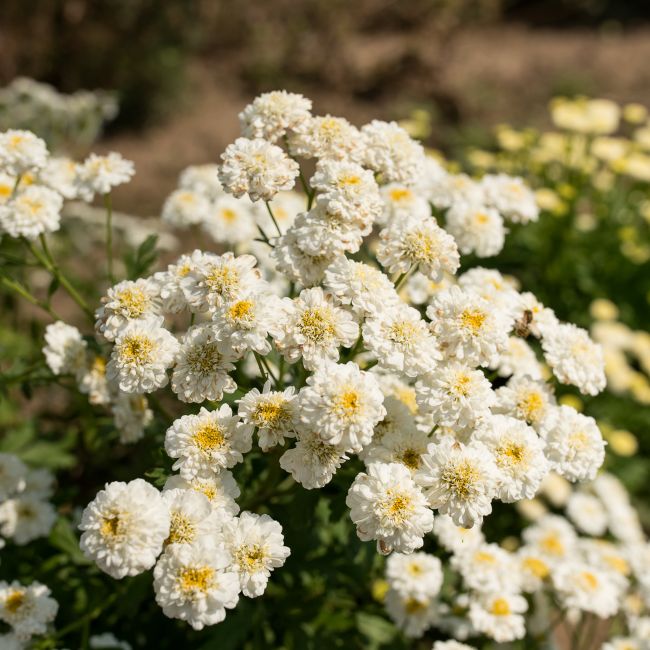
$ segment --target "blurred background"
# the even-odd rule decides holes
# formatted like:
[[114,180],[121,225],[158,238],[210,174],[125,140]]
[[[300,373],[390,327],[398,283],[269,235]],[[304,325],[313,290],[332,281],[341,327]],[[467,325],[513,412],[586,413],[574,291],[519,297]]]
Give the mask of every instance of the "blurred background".
[[[623,102],[636,101],[650,106],[650,4],[645,0],[360,0],[251,0],[234,4],[220,0],[16,0],[4,0],[0,5],[0,87],[21,75],[46,82],[63,92],[100,89],[114,93],[119,107],[96,150],[116,149],[136,162],[137,176],[117,198],[120,208],[141,215],[158,214],[162,198],[174,188],[178,172],[189,164],[215,161],[226,144],[237,134],[236,114],[255,94],[281,87],[313,97],[316,112],[341,114],[358,124],[370,118],[401,119],[420,108],[432,115],[425,141],[451,155],[464,144],[484,144],[493,126],[504,121],[519,126],[545,126],[548,100],[556,95],[597,95]],[[68,151],[78,156],[86,151]]]

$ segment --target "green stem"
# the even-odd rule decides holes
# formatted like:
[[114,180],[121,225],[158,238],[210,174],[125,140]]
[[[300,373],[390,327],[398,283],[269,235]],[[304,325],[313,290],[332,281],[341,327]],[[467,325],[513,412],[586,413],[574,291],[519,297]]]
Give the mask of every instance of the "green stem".
[[107,268],[107,272],[108,278],[111,284],[115,284],[115,279],[113,273],[113,249],[112,238],[113,234],[112,223],[112,214],[113,216],[111,193],[104,194],[104,203],[107,211],[106,222],[106,246]]
[[114,603],[118,596],[118,592],[116,591],[106,598],[101,605],[99,605],[85,615],[56,632],[52,638],[59,639],[64,637],[75,630],[88,624]]
[[272,245],[268,237],[259,225],[257,225],[257,228],[262,238],[262,241],[268,245],[272,247]]
[[402,273],[397,279],[395,283],[395,288],[396,292],[399,292],[403,285],[410,275],[411,275],[418,269],[418,263],[409,268],[406,272]]
[[274,215],[271,207],[269,201],[265,201],[265,204],[270,217],[274,224],[279,236],[282,236],[282,232],[276,219]]
[[15,181],[12,191],[11,195],[12,199],[16,194],[22,178],[23,174],[18,174]]
[[28,289],[24,287],[19,283],[5,276],[0,276],[0,282],[6,287],[13,290],[30,303],[40,308],[50,315],[55,320],[62,320],[60,316],[45,302],[40,300],[31,294]]
[[307,212],[312,208],[313,200],[315,195],[315,191],[310,188],[301,170],[299,171],[299,177],[303,190],[307,197]]
[[253,351],[254,356],[263,379],[265,383],[268,378],[268,376],[265,370],[263,365],[261,356],[255,351]]

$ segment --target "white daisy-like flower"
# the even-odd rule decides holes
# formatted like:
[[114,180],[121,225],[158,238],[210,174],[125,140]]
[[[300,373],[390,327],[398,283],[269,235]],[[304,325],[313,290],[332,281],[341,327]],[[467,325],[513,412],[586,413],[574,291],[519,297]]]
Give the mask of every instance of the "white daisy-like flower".
[[516,315],[515,329],[519,330],[521,334],[525,335],[529,333],[538,338],[542,337],[542,330],[547,331],[560,324],[553,310],[544,306],[531,292],[524,292],[518,295],[518,312]]
[[40,182],[62,195],[64,198],[69,200],[77,197],[77,188],[76,181],[78,170],[78,165],[71,159],[64,157],[52,157],[47,161],[46,165],[39,173],[38,177]]
[[608,515],[602,502],[597,497],[584,492],[573,492],[567,502],[566,511],[568,517],[578,529],[587,534],[595,537],[599,537],[604,535],[607,529],[608,523]]
[[434,282],[418,271],[409,276],[403,290],[403,294],[407,297],[409,302],[415,305],[422,305],[429,302],[437,293],[449,287],[454,281],[451,276],[444,275],[439,282]]
[[192,545],[205,540],[209,543],[214,543],[217,538],[226,517],[224,513],[212,507],[210,500],[204,494],[191,489],[175,488],[162,491],[162,498],[170,513],[170,526],[169,535],[165,541],[166,547],[173,545]]
[[119,391],[113,399],[111,407],[115,428],[119,431],[120,437],[120,442],[124,444],[132,444],[143,438],[146,427],[153,422],[154,416],[153,412],[149,407],[148,400],[144,395],[127,393]]
[[520,295],[517,290],[516,281],[512,278],[503,276],[498,270],[479,267],[474,267],[464,272],[458,279],[458,284],[464,292],[479,296],[487,302],[492,308],[505,314],[514,319],[520,311]]
[[135,320],[146,320],[161,314],[161,305],[159,299],[160,288],[156,280],[140,278],[134,281],[125,280],[108,289],[107,294],[101,300],[101,305],[95,312],[96,321],[95,326],[96,331],[106,340],[113,341],[128,323]]
[[454,274],[460,265],[460,258],[456,244],[452,236],[439,227],[432,217],[424,219],[412,217],[392,222],[379,233],[380,241],[377,251],[377,261],[391,273],[405,273],[415,267],[428,278],[438,282],[444,273]]
[[518,549],[516,556],[518,563],[518,570],[521,577],[521,589],[526,593],[533,593],[540,590],[547,582],[551,574],[551,566],[547,560],[535,547],[524,545]]
[[236,246],[249,243],[258,233],[256,225],[255,207],[247,197],[236,198],[227,194],[213,201],[209,212],[201,223],[202,227],[212,238],[216,242]]
[[21,175],[29,170],[40,169],[45,166],[49,155],[46,144],[43,140],[30,131],[10,129],[0,134],[0,166],[6,172],[15,176]]
[[500,643],[512,641],[523,638],[526,633],[525,619],[523,614],[528,608],[528,604],[525,598],[518,594],[513,594],[505,592],[500,592],[493,594],[484,594],[471,601],[469,615],[470,620],[475,629]]
[[211,200],[214,200],[225,194],[218,178],[219,165],[215,164],[203,164],[190,166],[183,170],[180,175],[178,184],[179,188],[193,191]]
[[438,362],[442,357],[436,342],[427,325],[417,310],[406,305],[396,305],[394,306],[385,306],[383,310],[366,319],[362,329],[365,347],[377,357],[381,368],[415,377],[428,372],[433,372]]
[[434,421],[440,425],[465,430],[473,428],[477,421],[487,416],[490,408],[496,401],[496,397],[489,381],[480,370],[473,370],[460,362],[441,363],[433,373],[423,375],[415,385],[417,402],[422,410],[432,414]]
[[19,641],[25,642],[35,635],[41,635],[47,633],[47,625],[54,620],[58,611],[58,604],[55,599],[50,596],[51,592],[48,587],[36,581],[27,586],[23,585],[16,581],[9,583],[3,580],[0,584],[0,619],[11,626],[13,632]]
[[447,357],[475,365],[489,365],[497,362],[500,354],[507,346],[508,334],[514,323],[504,312],[495,309],[484,299],[472,293],[466,292],[455,285],[437,294],[426,312],[431,321],[431,330],[436,337],[440,348]]
[[138,574],[151,568],[155,563],[169,534],[170,522],[169,511],[158,490],[142,479],[136,479],[128,483],[120,482],[109,483],[84,510],[79,528],[83,531],[79,546],[86,556],[96,562],[100,569],[117,579]]
[[340,256],[336,259],[326,268],[323,281],[323,286],[336,297],[341,304],[351,306],[354,312],[360,315],[378,314],[388,307],[401,304],[393,284],[387,276],[378,269],[365,263],[352,260],[344,256]]
[[474,548],[481,544],[485,541],[480,525],[476,525],[470,528],[458,526],[449,515],[442,514],[438,514],[434,521],[433,532],[441,546],[451,553],[458,553],[465,549]]
[[315,369],[326,360],[338,360],[340,346],[351,347],[359,337],[359,327],[350,312],[335,305],[331,296],[323,292],[322,288],[317,287],[309,289],[305,289],[292,301],[285,298],[282,303],[282,311],[276,316],[278,323],[273,334],[276,347],[291,364],[302,358],[304,366],[309,370]]
[[459,203],[452,206],[445,215],[445,223],[447,231],[454,237],[462,254],[474,253],[479,258],[491,257],[496,255],[503,249],[506,232],[502,216],[494,209],[479,205],[471,205]]
[[24,487],[21,493],[23,495],[43,499],[48,499],[54,494],[55,482],[55,476],[48,468],[29,468],[25,476]]
[[122,328],[117,336],[106,371],[107,381],[117,383],[123,392],[132,393],[149,393],[168,384],[167,369],[172,366],[179,348],[178,340],[162,326],[162,318],[155,319],[130,321]]
[[233,393],[237,387],[235,381],[227,374],[235,370],[234,363],[238,356],[227,342],[222,340],[212,323],[191,326],[181,341],[172,376],[171,384],[173,392],[184,402],[200,403],[206,400],[215,401],[221,400],[224,393]]
[[497,402],[492,408],[493,412],[505,414],[524,421],[538,430],[542,422],[555,406],[555,399],[553,393],[545,382],[525,376],[513,376],[506,385],[496,389]]
[[246,351],[250,350],[266,356],[271,350],[271,345],[268,339],[270,331],[276,332],[278,328],[277,321],[279,312],[283,305],[282,301],[268,290],[261,286],[259,291],[242,295],[237,299],[216,309],[212,316],[215,330],[218,338],[226,343],[238,356],[242,356]]
[[5,650],[25,650],[24,642],[20,639],[13,633],[9,633],[0,635],[0,646]]
[[299,392],[297,408],[300,420],[308,427],[318,431],[323,441],[356,452],[369,443],[372,438],[375,425],[382,420],[386,413],[383,403],[383,395],[375,378],[371,373],[361,371],[356,363],[337,364],[329,362],[321,365],[307,380],[307,386]]
[[307,254],[315,256],[322,255],[340,255],[347,252],[352,254],[358,252],[362,245],[363,237],[370,233],[371,225],[369,224],[364,228],[360,228],[358,223],[351,223],[336,215],[328,213],[327,208],[324,204],[318,204],[308,212],[299,214],[292,227],[301,247]]
[[260,448],[265,452],[275,446],[284,442],[285,438],[295,437],[295,425],[297,416],[295,387],[291,386],[283,391],[270,391],[270,381],[264,385],[262,393],[256,387],[243,396],[238,402],[238,414],[244,423],[255,427],[258,433]]
[[261,596],[265,590],[272,571],[282,566],[290,553],[290,549],[285,545],[281,525],[266,514],[259,515],[249,512],[242,512],[239,516],[224,523],[223,535],[226,550],[230,557],[230,566],[238,573],[242,593],[251,598]]
[[213,312],[216,308],[234,301],[243,295],[254,291],[262,286],[261,273],[259,269],[255,268],[257,261],[252,255],[242,255],[236,256],[231,252],[227,252],[220,256],[210,253],[199,253],[192,256],[193,266],[181,281],[182,290],[192,311],[205,312]]
[[222,404],[218,410],[212,411],[202,408],[197,415],[186,415],[176,420],[166,432],[165,441],[165,450],[170,457],[178,459],[173,466],[173,470],[179,470],[183,477],[190,480],[205,472],[215,472],[222,468],[230,468],[243,460],[243,454],[251,450],[252,442],[252,427],[240,424],[228,404]]
[[494,460],[487,448],[478,441],[465,445],[445,435],[438,443],[431,443],[428,448],[428,453],[422,456],[422,467],[415,475],[416,482],[421,486],[430,506],[451,517],[458,526],[469,527],[481,522],[492,510],[491,504],[497,493],[498,487],[499,473]]
[[135,172],[133,162],[125,159],[119,153],[111,152],[104,156],[92,153],[78,166],[77,171],[78,194],[86,201],[91,201],[96,194],[107,195],[113,188],[130,181]]
[[525,528],[522,534],[523,541],[532,549],[538,552],[544,560],[554,567],[572,555],[575,549],[577,540],[576,532],[567,520],[562,517],[554,515],[545,515],[533,525]]
[[361,132],[365,145],[365,165],[382,176],[383,182],[398,182],[413,185],[418,180],[425,162],[424,148],[416,141],[410,137],[408,133],[396,123],[374,120],[362,127]]
[[364,149],[360,131],[343,118],[326,115],[324,116],[314,116],[302,123],[295,133],[291,134],[289,138],[289,149],[294,156],[309,158],[343,160],[360,163],[363,156]]
[[202,257],[201,251],[195,250],[192,254],[180,256],[176,261],[168,266],[166,271],[157,272],[152,276],[159,288],[159,296],[163,312],[177,314],[189,308],[187,298],[183,290],[182,281],[190,272],[194,267],[196,263],[201,261]]
[[383,212],[376,221],[381,225],[386,225],[393,221],[398,221],[413,216],[423,219],[431,216],[431,210],[427,199],[415,189],[400,183],[388,183],[380,188],[381,196],[383,200]]
[[230,566],[223,547],[212,543],[204,542],[196,545],[173,545],[167,548],[154,568],[154,589],[157,601],[166,616],[186,621],[196,630],[221,622],[226,617],[226,610],[236,607],[239,597],[239,578]]
[[466,587],[475,591],[485,593],[517,590],[519,586],[519,577],[514,556],[496,544],[489,544],[484,542],[473,546],[466,546],[458,549],[451,559],[451,566],[459,572]]
[[32,241],[45,233],[58,231],[60,224],[60,214],[63,203],[61,195],[51,189],[36,185],[30,185],[25,190],[20,190],[16,196],[4,204],[0,204],[0,232],[4,232],[13,238],[24,237]]
[[533,498],[549,470],[549,464],[544,454],[544,442],[540,439],[532,428],[520,420],[504,415],[492,415],[481,423],[474,437],[484,444],[493,455],[499,472],[497,497],[507,503]]
[[85,369],[86,361],[87,345],[78,329],[61,321],[57,321],[46,327],[44,336],[46,344],[43,351],[47,364],[53,374],[58,375],[70,373],[76,375]]
[[391,588],[397,591],[406,598],[410,597],[419,598],[432,598],[438,595],[442,586],[443,578],[442,563],[437,557],[423,552],[415,552],[411,554],[392,553],[387,560],[386,569],[386,577]]
[[426,533],[431,531],[433,524],[433,515],[422,492],[413,480],[410,471],[403,465],[395,463],[374,463],[368,466],[366,473],[359,473],[350,487],[346,499],[346,503],[350,509],[350,516],[357,528],[357,534],[362,541],[377,540],[377,546],[380,553],[387,554],[394,550],[400,552],[409,553],[423,545],[423,538]]
[[569,609],[575,609],[585,612],[590,612],[603,619],[608,618],[616,614],[619,609],[620,589],[609,573],[577,560],[569,559],[555,568],[552,573],[552,579],[553,587],[563,607]]
[[260,138],[271,142],[275,142],[287,134],[299,128],[311,118],[312,101],[300,94],[280,90],[261,94],[245,107],[239,116],[242,137],[251,138]]
[[228,517],[238,515],[239,507],[235,500],[240,496],[240,490],[231,472],[221,468],[218,474],[210,473],[203,473],[198,475],[190,480],[185,479],[180,475],[173,475],[168,478],[163,489],[163,494],[169,490],[192,490],[205,496],[212,505],[212,509]]
[[603,349],[599,344],[593,342],[586,331],[572,324],[562,324],[555,326],[542,328],[542,347],[545,359],[551,368],[554,374],[561,383],[575,385],[583,394],[596,395],[604,389],[606,384]]
[[475,180],[465,174],[451,174],[445,173],[433,179],[428,185],[428,197],[432,204],[440,209],[445,209],[457,204],[462,203],[470,204],[475,203],[479,204],[484,202],[483,188]]
[[610,639],[602,645],[601,650],[646,650],[640,639],[635,639],[630,636],[618,636]]
[[227,147],[221,158],[223,162],[219,171],[219,178],[225,190],[236,197],[240,197],[247,193],[252,201],[262,200],[269,201],[280,191],[293,189],[299,169],[299,164],[287,156],[281,148],[265,140],[259,139],[251,139],[240,137]]
[[24,545],[36,539],[48,536],[57,518],[56,511],[52,505],[38,496],[27,494],[21,494],[0,504],[0,534],[7,538],[11,538],[16,545]]
[[107,359],[100,354],[96,354],[89,352],[86,357],[86,363],[77,377],[78,387],[80,392],[87,395],[89,403],[95,405],[107,405],[111,402],[110,388],[106,379],[106,371]]
[[551,410],[540,426],[539,432],[545,443],[545,452],[553,470],[570,481],[593,480],[605,457],[605,442],[595,420],[578,412],[570,406],[562,405]]
[[304,195],[293,190],[286,192],[279,192],[270,203],[270,207],[274,218],[275,224],[271,218],[268,210],[260,208],[255,211],[256,221],[263,231],[274,235],[277,231],[275,222],[284,235],[294,222],[297,215],[305,210],[306,204]]
[[211,204],[207,197],[195,190],[182,188],[174,191],[167,198],[162,208],[161,217],[163,221],[175,227],[182,228],[192,225],[202,223],[208,220],[211,210]]
[[539,210],[534,193],[521,178],[500,174],[495,175],[487,174],[482,178],[480,183],[486,202],[512,222],[525,224],[531,222],[537,221],[539,217]]
[[297,439],[294,447],[286,450],[279,460],[280,467],[291,474],[295,481],[308,490],[320,488],[329,483],[339,467],[348,459],[346,449],[339,445],[328,444],[321,438],[319,432],[303,427],[298,429],[296,435]]
[[404,597],[396,589],[388,589],[384,603],[388,615],[408,638],[420,638],[426,630],[432,627],[437,623],[439,616],[439,608],[437,599],[420,597]]
[[527,376],[534,380],[538,380],[542,379],[542,366],[538,360],[534,351],[526,341],[516,336],[510,336],[507,341],[506,347],[499,356],[498,363],[491,366],[490,369],[495,370],[500,377],[520,377]]
[[421,467],[423,454],[425,454],[430,440],[429,434],[425,431],[418,430],[411,416],[406,427],[385,426],[377,425],[371,445],[363,449],[363,459],[366,466],[373,462],[394,463],[401,463],[412,472],[416,472]]

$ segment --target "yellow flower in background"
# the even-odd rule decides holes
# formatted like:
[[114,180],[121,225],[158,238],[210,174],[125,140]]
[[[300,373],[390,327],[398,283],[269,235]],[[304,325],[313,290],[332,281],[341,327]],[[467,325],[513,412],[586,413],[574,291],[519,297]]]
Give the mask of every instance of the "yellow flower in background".
[[526,147],[528,143],[525,134],[514,129],[507,125],[502,125],[497,127],[496,134],[498,144],[503,149],[507,151],[518,151]]
[[641,124],[647,119],[648,115],[647,109],[644,105],[637,103],[628,103],[623,108],[623,119],[632,124]]
[[550,212],[557,216],[561,216],[565,215],[568,209],[567,205],[558,195],[558,194],[549,188],[541,188],[535,192],[536,201],[540,209]]
[[608,441],[611,451],[620,456],[628,457],[634,455],[638,449],[638,442],[636,437],[629,431],[621,429],[615,429],[607,431],[603,430],[604,438]]
[[645,149],[650,149],[650,125],[647,125],[644,127],[636,130],[633,135],[635,142],[641,147]]
[[618,319],[619,313],[618,307],[611,300],[600,298],[593,301],[590,306],[590,312],[593,318],[600,320],[605,320],[609,321]]
[[385,600],[386,595],[389,589],[389,583],[385,580],[378,579],[373,581],[371,588],[371,593],[374,600],[381,603]]
[[550,108],[552,121],[557,127],[571,131],[588,134],[601,135],[606,135],[614,132],[618,129],[621,112],[620,108],[616,103],[606,99],[589,99],[581,97],[572,100],[564,97],[559,97],[551,101]]

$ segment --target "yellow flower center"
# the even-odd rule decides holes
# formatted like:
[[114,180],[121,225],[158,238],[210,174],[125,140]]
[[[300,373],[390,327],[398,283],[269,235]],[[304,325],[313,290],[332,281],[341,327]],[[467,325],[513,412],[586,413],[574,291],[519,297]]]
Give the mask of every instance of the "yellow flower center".
[[471,382],[471,377],[464,373],[459,373],[456,377],[452,387],[453,392],[457,395],[465,397],[468,396],[470,388]]
[[538,420],[544,407],[544,401],[540,392],[536,391],[532,391],[525,394],[520,400],[518,404],[518,409],[529,424]]
[[498,598],[493,601],[491,609],[491,613],[496,616],[506,616],[510,614],[511,610],[509,604],[507,600],[503,598]]
[[525,445],[511,441],[501,445],[496,448],[497,456],[497,464],[501,467],[508,465],[518,465],[523,463],[528,459],[528,454]]
[[37,200],[27,197],[21,197],[19,201],[23,206],[29,210],[32,215],[35,215],[43,209],[43,204],[41,201]]
[[147,364],[152,360],[154,345],[150,338],[140,334],[126,336],[122,342],[120,348],[120,356],[129,363],[141,365]]
[[232,295],[239,285],[239,274],[235,268],[228,266],[222,266],[220,267],[213,267],[207,276],[205,282],[210,290],[220,295]]
[[429,263],[433,261],[438,253],[437,242],[427,233],[421,230],[416,230],[409,233],[405,236],[403,244],[406,255],[413,263]]
[[4,184],[0,184],[0,197],[4,198],[8,198],[12,193],[12,187],[8,185]]
[[139,318],[145,312],[149,305],[150,301],[149,297],[140,288],[132,287],[118,292],[116,297],[120,304],[121,310],[131,318]]
[[26,600],[25,596],[25,592],[16,590],[11,592],[7,597],[4,604],[7,611],[12,614],[16,614],[20,608],[24,605]]
[[277,427],[286,422],[290,419],[290,412],[286,409],[284,398],[277,399],[271,398],[259,402],[256,406],[252,416],[253,420],[257,427],[273,428]]
[[587,589],[592,590],[592,591],[598,588],[599,584],[599,579],[592,573],[587,571],[581,572],[581,577]]
[[225,208],[220,211],[221,218],[228,223],[234,223],[237,219],[237,213],[233,209]]
[[92,365],[92,371],[99,375],[105,375],[106,371],[106,361],[103,357],[99,356],[95,356]]
[[473,310],[464,310],[461,316],[461,324],[465,329],[469,330],[475,335],[479,333],[486,319],[486,314],[479,310],[475,309]]
[[322,342],[334,336],[335,331],[329,311],[325,311],[318,308],[306,310],[302,313],[298,327],[303,336],[310,341],[315,342]]
[[223,446],[225,442],[224,429],[215,423],[209,423],[202,426],[194,433],[193,438],[194,443],[203,453],[208,453]]
[[351,175],[343,176],[339,181],[339,186],[355,186],[361,184],[361,179],[358,175],[350,174]]
[[180,512],[177,511],[172,513],[171,518],[170,532],[165,544],[182,543],[191,543],[195,537],[195,527],[191,520]]
[[413,322],[407,321],[403,321],[401,322],[396,322],[391,325],[388,332],[388,338],[393,341],[402,345],[406,345],[412,343],[417,333],[417,327]]
[[476,222],[479,224],[483,225],[489,222],[489,217],[486,213],[482,212],[476,212],[474,216]]
[[395,493],[393,490],[389,489],[385,500],[381,503],[380,507],[383,514],[393,525],[401,525],[414,510],[414,506],[411,497],[405,494]]
[[214,372],[217,368],[221,357],[216,343],[207,343],[195,347],[190,350],[187,355],[187,364],[193,372],[206,375]]
[[468,498],[473,488],[480,478],[480,474],[476,467],[468,460],[464,460],[455,465],[448,465],[442,472],[441,479],[454,494],[456,497],[464,500]]
[[552,555],[559,556],[563,556],[565,551],[564,546],[556,533],[551,532],[541,540],[540,547],[546,552]]
[[422,611],[427,608],[427,603],[419,601],[413,598],[410,598],[405,602],[404,607],[407,614],[414,615]]
[[23,135],[17,134],[15,134],[10,137],[8,144],[9,148],[14,149],[18,147],[23,143],[25,139]]
[[543,579],[547,578],[550,573],[550,569],[546,563],[539,559],[534,557],[528,557],[523,560],[523,567],[531,573],[538,578]]
[[111,515],[102,518],[102,522],[100,526],[100,531],[103,537],[114,538],[121,536],[125,528],[123,519],[115,513]]
[[407,448],[399,455],[398,459],[406,466],[411,470],[415,470],[419,469],[421,462],[420,454],[416,450],[411,448]]
[[492,564],[496,563],[496,558],[490,553],[486,551],[477,551],[474,555],[474,560],[479,563],[484,564]]
[[228,313],[229,318],[234,321],[238,321],[246,318],[252,315],[254,304],[252,301],[246,300],[241,300],[236,302],[229,308]]
[[409,386],[402,386],[404,387],[399,387],[394,390],[394,396],[401,402],[407,406],[411,414],[416,414],[419,409],[417,403],[415,390]]
[[335,408],[344,419],[349,419],[355,416],[359,411],[361,404],[359,393],[353,389],[349,389],[341,393],[336,401]]
[[414,576],[418,576],[422,575],[423,571],[422,566],[414,562],[412,562],[407,565],[407,570],[410,575]]
[[181,587],[184,592],[200,591],[205,592],[209,589],[213,581],[214,575],[214,570],[210,567],[194,567],[192,568],[183,568],[180,574],[180,581]]
[[395,188],[390,191],[389,195],[392,202],[398,202],[410,199],[412,197],[412,193],[409,189],[405,188]]
[[262,570],[264,567],[266,555],[264,547],[257,544],[251,545],[244,545],[239,548],[236,554],[237,562],[241,568],[250,573]]

